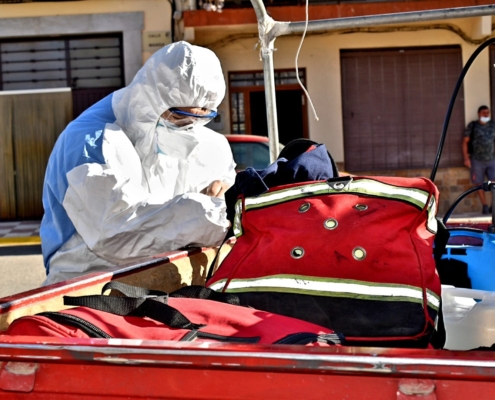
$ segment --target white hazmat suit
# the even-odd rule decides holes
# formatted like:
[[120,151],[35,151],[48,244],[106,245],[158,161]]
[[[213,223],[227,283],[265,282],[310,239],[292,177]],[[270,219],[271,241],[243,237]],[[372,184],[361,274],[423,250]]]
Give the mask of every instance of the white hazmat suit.
[[190,245],[207,246],[220,244],[228,228],[224,200],[199,193],[213,181],[220,180],[232,185],[235,178],[235,164],[226,137],[198,124],[186,131],[175,131],[160,123],[162,114],[171,107],[200,107],[215,111],[225,95],[225,83],[219,60],[212,51],[184,42],[178,42],[167,46],[156,52],[139,71],[130,85],[113,93],[90,108],[68,125],[57,141],[49,160],[44,183],[43,200],[45,211],[40,230],[44,260],[48,275],[45,284],[50,284],[90,272],[135,261],[141,258]]

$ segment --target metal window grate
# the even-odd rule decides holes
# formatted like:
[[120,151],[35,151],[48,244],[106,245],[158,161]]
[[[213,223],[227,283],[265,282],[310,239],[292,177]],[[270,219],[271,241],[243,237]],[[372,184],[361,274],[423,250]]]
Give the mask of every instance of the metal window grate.
[[62,87],[83,88],[122,87],[123,83],[122,50],[120,34],[115,36],[77,38],[22,40],[13,40],[0,42],[0,90],[18,90],[56,88]]
[[[231,87],[263,86],[264,86],[264,76],[263,72],[245,72],[241,73],[231,73],[229,77]],[[295,71],[291,70],[292,71],[275,71],[274,76],[275,81],[275,85],[287,85],[298,84]],[[304,85],[305,79],[305,70],[299,70],[299,77]]]
[[120,86],[122,81],[121,60],[121,51],[119,38],[107,38],[103,39],[98,38],[94,39],[78,39],[69,41],[70,67],[72,82],[72,87],[83,88],[94,87],[115,87]]
[[231,93],[231,101],[232,123],[232,133],[237,134],[242,134],[246,133],[245,119],[244,102],[244,93]]

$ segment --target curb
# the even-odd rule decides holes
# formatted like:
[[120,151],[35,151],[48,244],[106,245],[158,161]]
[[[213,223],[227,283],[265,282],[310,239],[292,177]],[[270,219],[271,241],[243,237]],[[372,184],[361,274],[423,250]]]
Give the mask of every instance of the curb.
[[4,237],[0,238],[0,247],[25,246],[38,245],[42,244],[41,243],[41,240],[39,236],[30,236],[28,237]]

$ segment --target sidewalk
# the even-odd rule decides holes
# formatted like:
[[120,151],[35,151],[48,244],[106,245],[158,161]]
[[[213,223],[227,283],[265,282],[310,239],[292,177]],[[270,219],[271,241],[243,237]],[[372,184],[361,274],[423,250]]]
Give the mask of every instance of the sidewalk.
[[[0,246],[4,243],[15,243],[24,241],[28,244],[40,244],[39,230],[41,221],[37,220],[31,220],[29,221],[10,221],[0,222]],[[491,215],[483,215],[479,213],[473,212],[474,213],[455,214],[450,217],[449,222],[454,223],[462,222],[463,223],[491,223]],[[443,215],[438,215],[438,218],[442,219]]]
[[29,221],[10,221],[0,222],[0,247],[7,246],[16,246],[40,244],[39,230],[41,221],[35,220]]
[[39,235],[40,220],[32,220],[30,221],[0,221],[0,272],[2,276],[0,283],[0,298],[23,292],[40,287],[43,282],[46,278],[46,273],[41,252],[41,243]]

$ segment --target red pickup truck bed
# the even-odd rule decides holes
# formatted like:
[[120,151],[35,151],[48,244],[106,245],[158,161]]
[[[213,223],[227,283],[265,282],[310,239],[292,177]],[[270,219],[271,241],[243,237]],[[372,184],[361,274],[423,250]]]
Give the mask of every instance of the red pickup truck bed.
[[[251,399],[255,398],[292,399],[320,399],[324,398],[357,399],[495,399],[495,355],[491,352],[345,347],[324,348],[287,345],[217,344],[109,339],[69,339],[30,337],[0,336],[0,398],[13,399],[130,399]],[[6,298],[0,300],[0,329],[5,330],[14,318],[43,311],[61,310],[63,295],[97,294],[106,282],[113,280],[160,290],[171,291],[184,284],[198,284],[204,280],[205,272],[217,250],[208,248],[166,253],[138,265],[132,265],[113,271],[97,273]]]

